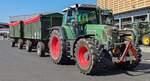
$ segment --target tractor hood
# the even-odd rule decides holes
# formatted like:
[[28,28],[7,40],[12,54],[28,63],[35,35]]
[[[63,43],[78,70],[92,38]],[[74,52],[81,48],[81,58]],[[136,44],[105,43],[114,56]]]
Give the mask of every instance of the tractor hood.
[[87,24],[86,27],[86,33],[89,34],[94,34],[96,39],[98,40],[103,44],[108,44],[109,40],[110,42],[112,38],[112,33],[113,27],[112,26],[104,25],[93,24],[91,25],[92,24]]

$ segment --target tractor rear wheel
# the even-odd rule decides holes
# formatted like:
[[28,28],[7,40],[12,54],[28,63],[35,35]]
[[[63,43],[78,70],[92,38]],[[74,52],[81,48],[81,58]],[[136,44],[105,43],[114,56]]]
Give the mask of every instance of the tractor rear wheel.
[[23,41],[24,40],[20,39],[18,41],[18,48],[21,49],[23,48]]
[[11,47],[15,47],[15,39],[11,39]]
[[32,50],[32,42],[29,40],[27,40],[26,43],[25,48],[26,46],[26,51],[29,52],[33,51]]
[[142,38],[142,44],[146,46],[149,46],[150,44],[150,36],[148,35],[144,35]]
[[67,62],[68,58],[66,54],[66,47],[65,40],[64,42],[65,37],[63,37],[62,32],[58,30],[53,30],[50,36],[50,39],[48,47],[49,47],[50,59],[56,64],[66,64],[68,61]]
[[41,57],[44,57],[45,55],[45,44],[42,42],[38,42],[37,47],[37,55]]
[[98,61],[98,55],[97,57],[98,51],[96,48],[96,44],[92,41],[91,40],[90,38],[86,39],[88,38],[83,38],[78,40],[76,45],[75,48],[75,55],[74,53],[76,61],[78,63],[76,63],[78,68],[79,68],[81,73],[86,74],[92,74],[96,73]]

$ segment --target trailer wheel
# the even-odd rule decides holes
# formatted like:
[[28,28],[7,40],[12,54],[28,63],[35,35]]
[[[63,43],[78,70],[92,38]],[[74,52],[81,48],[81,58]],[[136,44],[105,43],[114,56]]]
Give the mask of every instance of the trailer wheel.
[[86,74],[92,74],[96,73],[98,61],[98,55],[97,57],[98,51],[96,48],[96,44],[92,41],[89,39],[81,38],[83,39],[80,39],[78,40],[76,45],[75,48],[75,55],[74,53],[75,57],[77,66],[80,70],[81,73]]
[[66,48],[65,50],[66,46],[64,39],[66,39],[62,36],[62,32],[57,30],[53,30],[50,36],[49,45],[48,44],[50,55],[51,60],[56,64],[66,64],[68,61],[67,62],[68,58],[66,54]]
[[149,46],[150,44],[150,36],[148,35],[144,35],[142,38],[142,44],[146,46]]
[[37,47],[37,55],[41,57],[44,57],[45,55],[45,44],[42,42],[38,42]]
[[32,50],[32,42],[29,40],[27,40],[26,43],[25,48],[26,46],[26,51],[29,52],[33,51]]
[[21,49],[23,48],[23,41],[24,40],[20,39],[18,41],[18,48]]
[[11,47],[15,47],[15,39],[11,39]]

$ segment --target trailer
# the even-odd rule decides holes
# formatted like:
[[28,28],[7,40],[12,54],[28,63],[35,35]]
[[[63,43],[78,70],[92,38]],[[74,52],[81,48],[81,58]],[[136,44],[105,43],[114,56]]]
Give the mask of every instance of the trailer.
[[[67,64],[71,61],[75,61],[77,66],[81,73],[86,74],[91,74],[96,73],[99,69],[103,68],[104,69],[108,67],[114,66],[114,65],[122,69],[132,69],[139,65],[142,55],[141,56],[141,51],[139,47],[135,42],[127,38],[132,35],[128,33],[132,32],[128,30],[122,30],[117,28],[113,26],[114,24],[114,19],[112,13],[108,10],[97,8],[96,5],[84,4],[76,4],[74,5],[69,7],[63,10],[63,15],[59,13],[43,14],[37,15],[31,18],[21,21],[15,22],[11,24],[13,30],[13,26],[15,31],[20,29],[14,28],[16,27],[23,26],[21,30],[22,31],[23,31],[22,37],[20,37],[14,36],[18,39],[22,38],[22,40],[20,44],[18,41],[18,46],[25,46],[27,52],[28,51],[29,52],[36,48],[37,50],[37,54],[40,56],[44,56],[46,51],[48,50],[49,52],[50,58],[53,63],[58,64]],[[14,30],[12,34],[12,36],[16,34]]]
[[9,34],[9,24],[7,23],[0,23],[0,36],[3,38],[8,38]]
[[16,45],[18,41],[21,41],[19,40],[23,38],[23,22],[21,21],[15,21],[17,22],[12,22],[8,25],[10,26],[9,31],[10,32],[9,35],[11,39],[11,46],[14,47],[16,46],[14,45]]
[[31,52],[33,48],[34,49],[37,49],[37,54],[40,56],[44,56],[46,51],[48,48],[47,46],[49,38],[49,34],[50,28],[54,26],[58,26],[62,25],[62,14],[60,13],[49,13],[47,14],[40,14],[33,17],[29,18],[25,20],[19,21],[13,23],[12,22],[10,26],[11,26],[10,36],[15,39],[15,44],[16,42],[18,46],[21,50],[22,49],[24,45],[26,49],[26,51]]

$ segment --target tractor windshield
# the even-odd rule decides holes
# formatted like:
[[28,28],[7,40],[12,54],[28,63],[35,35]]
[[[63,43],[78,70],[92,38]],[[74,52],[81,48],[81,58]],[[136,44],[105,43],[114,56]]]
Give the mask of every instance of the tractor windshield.
[[140,28],[145,28],[149,27],[148,22],[141,22],[139,25]]
[[97,18],[96,9],[79,9],[78,16],[78,23],[81,24],[98,24]]

